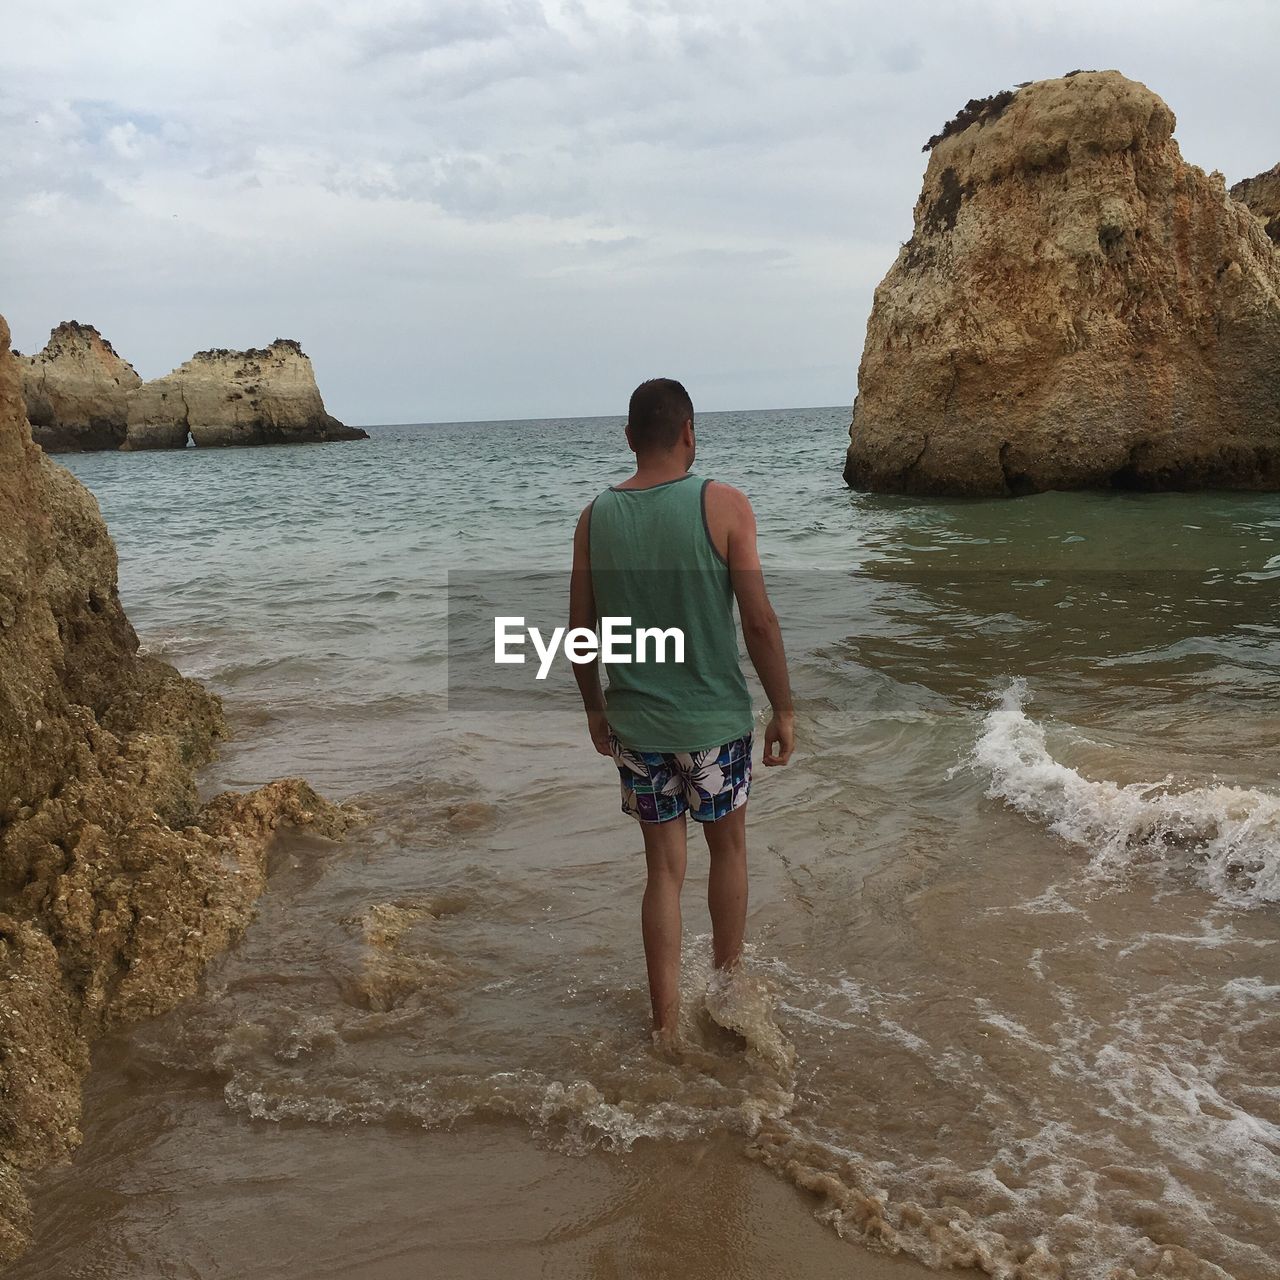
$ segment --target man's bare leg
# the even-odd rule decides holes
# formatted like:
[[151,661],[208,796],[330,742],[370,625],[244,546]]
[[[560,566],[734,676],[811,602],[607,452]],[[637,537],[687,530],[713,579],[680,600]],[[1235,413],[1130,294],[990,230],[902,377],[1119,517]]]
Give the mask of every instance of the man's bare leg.
[[642,926],[655,1033],[668,1043],[674,1037],[678,1020],[682,925],[680,899],[687,861],[687,821],[684,815],[661,823],[640,823],[644,838],[648,877],[642,905]]
[[748,896],[745,825],[746,804],[716,821],[702,824],[710,855],[708,886],[708,904],[713,928],[713,960],[717,970],[736,965],[742,956]]

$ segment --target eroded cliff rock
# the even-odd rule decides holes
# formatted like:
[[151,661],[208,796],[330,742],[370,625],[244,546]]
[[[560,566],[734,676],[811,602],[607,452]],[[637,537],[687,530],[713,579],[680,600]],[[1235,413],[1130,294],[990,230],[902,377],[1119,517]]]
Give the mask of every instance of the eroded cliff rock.
[[127,449],[165,447],[180,431],[184,443],[188,430],[196,446],[271,444],[368,438],[364,431],[346,426],[325,411],[310,361],[297,342],[278,338],[265,349],[201,351],[167,376],[146,383],[129,399]]
[[914,232],[876,292],[860,369],[844,478],[855,487],[914,493],[990,495],[1092,486],[1280,488],[1280,258],[1254,214],[1227,194],[1223,180],[1184,162],[1172,136],[1175,116],[1154,92],[1114,71],[1076,73],[975,102],[934,141],[914,219]]
[[37,356],[19,357],[23,394],[34,440],[49,452],[112,449],[120,447],[126,436],[128,394],[143,383],[131,365],[120,357],[94,327],[69,321],[54,328],[44,349]]
[[1271,169],[1252,178],[1242,180],[1231,187],[1230,194],[1234,199],[1243,203],[1261,220],[1270,239],[1280,246],[1280,163]]
[[219,699],[162,662],[139,654],[137,639],[117,596],[115,551],[92,495],[32,442],[7,327],[0,318],[0,1014],[0,1262],[22,1251],[29,1227],[22,1177],[70,1149],[78,1142],[79,1092],[92,1038],[106,1028],[161,1011],[195,989],[202,965],[244,927],[263,881],[265,850],[278,822],[299,823],[336,836],[356,817],[353,810],[328,804],[298,780],[280,780],[247,795],[227,794],[200,806],[193,775],[224,731]]

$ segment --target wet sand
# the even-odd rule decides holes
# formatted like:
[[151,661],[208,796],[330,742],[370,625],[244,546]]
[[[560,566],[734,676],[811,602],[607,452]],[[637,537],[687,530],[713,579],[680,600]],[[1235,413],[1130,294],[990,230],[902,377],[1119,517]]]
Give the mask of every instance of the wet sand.
[[[86,1106],[85,1142],[71,1167],[43,1178],[36,1243],[28,1257],[5,1274],[12,1280],[118,1280],[123,1276],[246,1275],[258,1280],[417,1280],[424,1275],[475,1280],[501,1275],[646,1280],[777,1280],[802,1274],[810,1280],[920,1280],[935,1273],[906,1258],[853,1249],[814,1217],[819,1198],[788,1185],[742,1153],[741,1142],[721,1134],[699,1145],[652,1143],[625,1153],[566,1154],[535,1143],[521,1122],[466,1123],[425,1136],[410,1126],[330,1128],[300,1123],[277,1124],[229,1116],[216,1091],[189,1077],[165,1081],[140,1070],[126,1037],[100,1046]],[[171,1176],[174,1153],[199,1148],[217,1163],[203,1172],[180,1159],[181,1179]]]

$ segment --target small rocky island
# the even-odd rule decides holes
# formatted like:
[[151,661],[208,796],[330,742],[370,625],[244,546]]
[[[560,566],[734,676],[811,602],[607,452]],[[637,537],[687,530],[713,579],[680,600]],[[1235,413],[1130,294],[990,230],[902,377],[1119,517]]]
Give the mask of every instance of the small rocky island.
[[23,394],[33,436],[48,452],[120,449],[126,440],[128,396],[144,384],[132,365],[121,358],[95,328],[70,321],[55,326],[45,347],[37,356],[18,358]]
[[40,354],[19,359],[23,394],[34,440],[49,452],[183,448],[190,442],[197,446],[281,444],[366,439],[366,431],[347,426],[326,412],[310,361],[296,341],[276,338],[266,349],[201,351],[166,376],[145,382],[93,327],[72,321],[58,325]]
[[1244,179],[1231,187],[1230,195],[1250,208],[1263,223],[1269,238],[1280,246],[1280,163],[1267,171],[1252,178]]
[[1076,72],[971,102],[924,148],[931,152],[911,236],[875,293],[861,364],[844,475],[850,486],[887,492],[982,496],[1089,487],[1280,489],[1280,248],[1274,242],[1280,210],[1280,176],[1275,169],[1227,191],[1223,177],[1184,162],[1173,136],[1175,115],[1155,93],[1115,71]]

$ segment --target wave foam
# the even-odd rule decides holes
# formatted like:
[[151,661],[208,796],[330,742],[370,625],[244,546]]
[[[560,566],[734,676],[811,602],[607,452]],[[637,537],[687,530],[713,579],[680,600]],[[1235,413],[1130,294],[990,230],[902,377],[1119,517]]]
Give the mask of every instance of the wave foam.
[[1093,781],[1054,759],[1046,745],[1045,730],[1024,712],[1029,695],[1024,680],[1014,680],[987,717],[970,762],[990,774],[987,796],[1000,799],[1021,814],[1046,824],[1051,832],[1091,852],[1094,869],[1104,871],[1127,865],[1140,855],[1185,864],[1205,887],[1233,906],[1252,907],[1280,900],[1280,794],[1222,784],[1177,790],[1172,779],[1123,785],[1107,780]]

